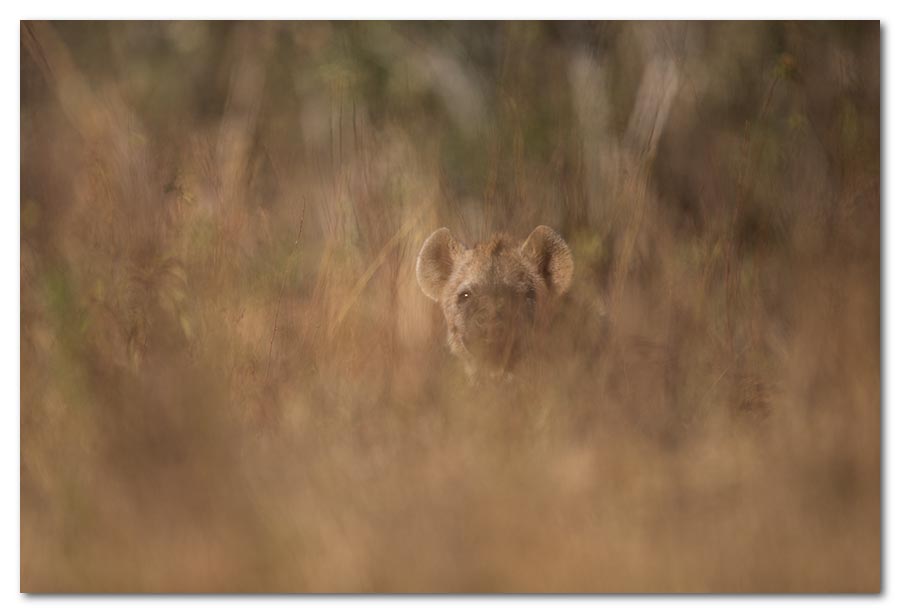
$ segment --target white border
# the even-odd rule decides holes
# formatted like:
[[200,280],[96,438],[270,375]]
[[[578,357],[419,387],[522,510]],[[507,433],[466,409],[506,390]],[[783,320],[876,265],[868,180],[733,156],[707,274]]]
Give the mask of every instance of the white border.
[[[0,356],[2,435],[0,471],[4,504],[0,507],[2,543],[0,581],[3,610],[22,607],[42,609],[63,607],[77,611],[164,608],[176,610],[231,610],[258,607],[342,610],[362,606],[371,611],[419,610],[423,605],[435,610],[514,608],[529,611],[559,608],[596,611],[598,607],[632,611],[658,606],[675,612],[718,609],[725,605],[733,609],[756,610],[824,611],[847,608],[899,610],[900,602],[896,553],[900,550],[890,516],[898,488],[897,453],[891,453],[891,441],[898,441],[898,419],[891,419],[891,404],[896,404],[900,367],[894,357],[900,344],[900,330],[888,317],[898,306],[900,255],[894,241],[900,239],[900,215],[892,214],[890,178],[900,176],[900,157],[889,155],[900,141],[897,120],[898,47],[892,39],[900,3],[857,0],[853,2],[822,0],[804,6],[776,0],[730,3],[694,0],[635,2],[590,2],[573,0],[489,2],[482,0],[455,0],[445,3],[425,3],[420,0],[352,1],[290,4],[282,1],[260,0],[224,7],[221,2],[194,2],[157,0],[152,3],[126,3],[121,0],[83,0],[79,2],[35,1],[4,9],[0,39],[3,72],[2,155],[4,205],[0,206],[0,278],[4,292],[0,305]],[[530,19],[659,19],[882,19],[882,129],[883,367],[883,595],[876,597],[651,597],[289,597],[32,597],[19,595],[19,61],[19,19],[62,18],[162,19],[166,18],[273,19],[375,18],[384,19],[480,19],[503,18]]]
[[775,0],[731,3],[695,0],[620,2],[600,2],[581,0],[508,0],[503,1],[461,0],[428,3],[417,0],[345,0],[316,3],[292,3],[276,0],[257,0],[253,2],[231,3],[225,7],[222,2],[198,1],[159,0],[152,3],[126,3],[113,0],[90,0],[75,3],[58,0],[23,3],[15,17],[22,19],[59,18],[82,19],[422,19],[679,19],[719,20],[730,19],[883,19],[890,3],[867,0],[851,2],[831,0],[820,0],[807,6]]

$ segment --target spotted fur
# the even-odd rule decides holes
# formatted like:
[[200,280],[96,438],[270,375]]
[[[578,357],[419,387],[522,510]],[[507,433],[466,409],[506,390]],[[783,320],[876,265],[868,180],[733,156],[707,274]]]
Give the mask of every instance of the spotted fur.
[[447,228],[436,230],[424,243],[418,257],[416,269],[418,282],[425,295],[439,303],[445,315],[450,351],[461,358],[469,375],[474,377],[484,372],[493,377],[509,376],[523,355],[530,351],[535,331],[545,325],[553,300],[566,292],[571,284],[574,268],[571,252],[563,239],[548,226],[538,226],[522,244],[505,234],[496,234],[487,241],[468,248],[455,240]]

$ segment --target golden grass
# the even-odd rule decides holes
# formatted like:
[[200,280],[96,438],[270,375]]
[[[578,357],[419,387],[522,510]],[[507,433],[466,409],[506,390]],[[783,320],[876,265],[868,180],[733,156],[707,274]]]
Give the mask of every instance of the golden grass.
[[[878,25],[804,24],[446,24],[25,24],[22,31],[21,372],[21,588],[29,592],[284,592],[871,592],[880,590],[880,273]],[[554,336],[513,384],[471,387],[445,348],[442,315],[415,285],[415,256],[426,235],[443,225],[468,242],[502,229],[523,237],[540,222],[564,234],[576,259],[576,281],[553,322]]]

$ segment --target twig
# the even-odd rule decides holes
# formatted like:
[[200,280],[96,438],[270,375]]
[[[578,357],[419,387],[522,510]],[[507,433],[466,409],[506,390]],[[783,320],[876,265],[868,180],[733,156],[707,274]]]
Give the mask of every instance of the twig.
[[385,261],[388,255],[415,226],[420,220],[426,208],[422,207],[417,214],[413,215],[393,236],[382,248],[377,256],[359,279],[351,291],[350,297],[346,300],[337,316],[328,330],[328,338],[332,340],[353,305],[361,294],[368,282]]
[[306,203],[305,201],[302,209],[296,238],[287,259],[277,301],[274,321],[272,333],[268,350],[266,369],[264,377],[264,387],[268,384],[271,361],[274,344],[277,332],[280,313],[280,309],[286,285],[287,277],[290,271],[290,263],[291,259],[298,247],[305,220]]
[[739,217],[751,190],[749,180],[755,173],[761,147],[754,147],[753,138],[757,128],[767,114],[772,97],[776,87],[780,80],[780,75],[775,73],[769,85],[762,105],[754,123],[747,123],[744,136],[746,149],[744,163],[738,178],[737,196],[733,207],[729,226],[726,230],[728,237],[725,247],[726,325],[730,352],[734,354],[734,340],[735,334],[733,316],[735,297],[737,290],[736,272],[731,268],[736,267],[737,229]]

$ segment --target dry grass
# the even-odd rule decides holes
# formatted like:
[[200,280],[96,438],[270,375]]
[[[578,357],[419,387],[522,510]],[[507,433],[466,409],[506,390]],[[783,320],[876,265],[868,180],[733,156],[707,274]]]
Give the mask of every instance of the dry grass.
[[[350,591],[851,592],[880,590],[879,32],[877,23],[839,24],[45,24],[22,25],[21,373],[21,584],[23,591]],[[471,388],[443,345],[442,316],[415,285],[414,259],[424,237],[443,224],[468,241],[500,228],[523,236],[539,222],[553,226],[568,239],[577,264],[573,288],[553,323],[556,336],[525,377],[510,385]]]

